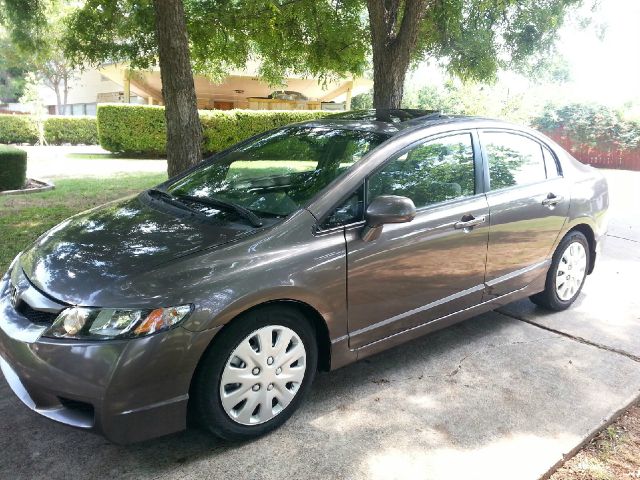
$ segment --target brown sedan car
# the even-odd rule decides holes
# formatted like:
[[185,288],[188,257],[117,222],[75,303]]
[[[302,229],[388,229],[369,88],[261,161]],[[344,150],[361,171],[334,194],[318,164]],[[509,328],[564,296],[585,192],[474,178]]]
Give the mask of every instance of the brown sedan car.
[[609,198],[606,182],[597,171],[578,162],[551,140],[532,130],[493,120],[447,116],[421,111],[399,110],[383,112],[357,112],[285,127],[249,139],[149,191],[74,216],[49,231],[16,258],[0,283],[0,366],[11,388],[29,408],[58,422],[101,433],[116,443],[136,441],[185,429],[189,410],[196,422],[225,439],[247,439],[281,426],[300,404],[318,369],[328,371],[525,296],[551,310],[567,309],[578,296],[587,275],[591,273],[604,236]]

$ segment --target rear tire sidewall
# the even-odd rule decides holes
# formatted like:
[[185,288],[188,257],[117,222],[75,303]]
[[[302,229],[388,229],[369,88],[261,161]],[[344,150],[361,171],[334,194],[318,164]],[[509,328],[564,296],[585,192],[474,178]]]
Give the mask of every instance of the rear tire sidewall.
[[[318,352],[314,329],[310,322],[295,308],[276,306],[267,306],[241,315],[218,334],[203,357],[195,376],[191,394],[192,406],[196,423],[206,428],[221,438],[232,441],[246,440],[260,436],[282,425],[297,409],[310,389],[316,373]],[[237,423],[230,418],[223,407],[219,392],[223,372],[230,355],[241,342],[254,331],[269,325],[281,325],[295,331],[303,343],[306,351],[306,368],[304,378],[296,395],[286,408],[276,416],[264,423],[250,426]]]
[[[553,256],[552,263],[548,272],[544,291],[539,294],[533,296],[532,299],[535,303],[555,311],[559,311],[567,309],[573,304],[580,294],[586,280],[589,269],[591,255],[587,238],[581,232],[573,231],[566,235],[559,244]],[[585,250],[586,258],[586,270],[579,287],[573,296],[567,300],[562,299],[558,296],[556,287],[558,267],[561,261],[563,254],[570,245],[577,242],[581,244]]]

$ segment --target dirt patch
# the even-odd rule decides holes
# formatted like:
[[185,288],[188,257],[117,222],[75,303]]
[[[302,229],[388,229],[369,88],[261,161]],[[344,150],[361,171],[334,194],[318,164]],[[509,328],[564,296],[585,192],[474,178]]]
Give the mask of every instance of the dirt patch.
[[628,410],[613,424],[602,431],[586,446],[575,456],[568,461],[549,478],[553,480],[621,480],[640,479],[640,403],[637,403]]

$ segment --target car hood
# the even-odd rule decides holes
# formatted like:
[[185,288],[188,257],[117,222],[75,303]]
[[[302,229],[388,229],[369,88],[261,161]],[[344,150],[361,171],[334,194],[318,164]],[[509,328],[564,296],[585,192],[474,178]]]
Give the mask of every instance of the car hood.
[[132,277],[183,256],[227,243],[257,230],[239,223],[231,222],[210,223],[180,217],[147,204],[140,198],[129,198],[84,212],[68,219],[41,236],[35,243],[22,254],[20,264],[29,280],[40,290],[58,300],[71,304],[90,305],[106,289],[123,287]]

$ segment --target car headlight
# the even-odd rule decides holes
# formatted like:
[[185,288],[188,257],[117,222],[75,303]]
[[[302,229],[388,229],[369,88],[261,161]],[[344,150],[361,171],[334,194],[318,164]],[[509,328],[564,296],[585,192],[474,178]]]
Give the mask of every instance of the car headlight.
[[151,309],[128,309],[71,307],[62,311],[51,326],[43,333],[44,337],[98,340],[104,340],[120,338],[134,338],[148,335],[170,329],[185,319],[192,311],[192,305],[182,305],[182,306]]

